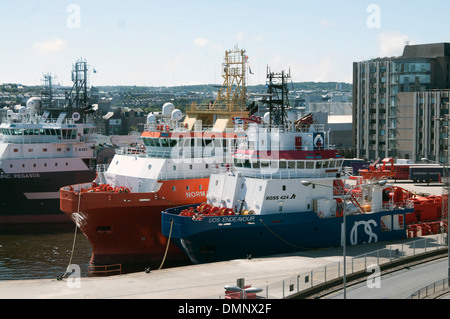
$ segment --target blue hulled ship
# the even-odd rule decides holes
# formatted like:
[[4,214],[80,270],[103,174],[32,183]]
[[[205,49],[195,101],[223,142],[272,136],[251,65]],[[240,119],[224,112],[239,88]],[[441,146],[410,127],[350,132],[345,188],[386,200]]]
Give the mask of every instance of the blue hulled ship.
[[299,115],[287,104],[287,80],[290,75],[268,72],[267,92],[260,101],[266,104],[268,111],[260,123],[241,118],[247,124],[247,140],[239,146],[234,155],[234,166],[224,167],[210,177],[206,203],[174,208],[162,212],[162,233],[187,254],[193,263],[213,262],[294,252],[314,248],[341,246],[345,237],[347,244],[356,245],[406,238],[405,214],[413,212],[413,205],[396,205],[389,195],[392,189],[383,180],[365,184],[354,181],[349,185],[341,178],[343,159],[330,143],[329,134],[322,124],[317,124],[313,114]]

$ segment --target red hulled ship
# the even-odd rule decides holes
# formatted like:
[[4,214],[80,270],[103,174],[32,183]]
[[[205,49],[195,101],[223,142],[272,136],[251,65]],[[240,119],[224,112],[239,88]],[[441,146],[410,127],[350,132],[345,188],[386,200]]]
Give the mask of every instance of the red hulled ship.
[[191,104],[184,115],[169,102],[164,105],[161,114],[150,114],[147,119],[147,125],[141,137],[141,148],[119,150],[109,165],[98,166],[96,180],[91,183],[63,187],[60,191],[60,209],[75,222],[92,245],[91,264],[96,265],[120,264],[124,267],[135,264],[153,267],[161,264],[163,260],[167,262],[185,260],[185,256],[174,246],[170,247],[165,259],[167,240],[161,233],[161,211],[171,207],[196,203],[206,200],[206,196],[210,174],[219,166],[224,166],[231,161],[231,155],[239,143],[245,139],[245,120],[239,125],[235,125],[235,118],[243,118],[249,121],[260,121],[247,105],[246,72],[248,60],[245,51],[237,49],[226,51],[223,69],[224,84],[219,90],[216,100],[206,104]]

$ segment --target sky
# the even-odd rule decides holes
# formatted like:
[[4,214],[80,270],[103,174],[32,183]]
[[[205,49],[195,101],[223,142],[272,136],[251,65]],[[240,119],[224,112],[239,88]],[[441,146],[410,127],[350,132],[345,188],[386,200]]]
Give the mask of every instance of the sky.
[[246,50],[252,72],[248,77],[248,85],[265,84],[267,65],[274,72],[291,69],[292,81],[335,82],[352,83],[352,63],[379,57],[401,55],[406,43],[415,44],[450,42],[450,0],[418,0],[313,0],[159,0],[89,0],[0,0],[0,83],[18,83],[26,85],[40,85],[44,74],[51,73],[61,85],[71,86],[71,66],[79,59],[86,59],[91,69],[91,86],[120,85],[155,86],[172,86],[202,84],[222,84],[221,69],[225,51],[237,48]]

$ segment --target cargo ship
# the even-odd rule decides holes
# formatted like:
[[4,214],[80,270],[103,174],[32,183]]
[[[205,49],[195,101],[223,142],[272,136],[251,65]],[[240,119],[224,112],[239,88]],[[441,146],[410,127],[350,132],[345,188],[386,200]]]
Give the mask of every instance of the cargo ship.
[[[93,110],[87,88],[76,83],[65,101],[58,103],[52,97],[51,76],[46,74],[44,92],[49,92],[39,97],[30,98],[24,106],[17,106],[4,112],[0,127],[0,182],[2,191],[0,193],[0,225],[21,224],[64,223],[71,223],[70,219],[60,211],[59,198],[59,189],[68,183],[79,183],[91,181],[96,177],[95,164],[94,143],[89,140],[96,129],[90,116]],[[80,71],[84,80],[86,66],[86,61],[79,61],[74,66],[74,76],[81,79]],[[78,95],[74,98],[82,90],[86,92],[86,96]]]
[[268,72],[267,85],[268,89],[267,98],[263,101],[270,111],[263,123],[252,124],[247,131],[248,142],[235,152],[232,167],[211,175],[206,202],[167,209],[162,212],[162,233],[188,256],[193,263],[204,263],[288,253],[314,248],[340,246],[344,239],[352,245],[406,238],[405,215],[414,212],[412,200],[397,204],[385,193],[392,189],[381,180],[350,186],[341,178],[343,159],[330,143],[329,132],[314,120],[314,114],[306,114],[300,119],[291,118],[287,96],[287,84],[290,74]]
[[140,138],[142,143],[140,148],[123,149],[116,153],[109,166],[102,165],[97,168],[98,175],[93,183],[71,185],[61,188],[60,195],[61,210],[75,222],[92,245],[91,265],[96,266],[121,265],[122,269],[140,267],[156,267],[162,265],[163,261],[169,263],[186,260],[184,254],[176,247],[172,245],[165,256],[168,241],[161,233],[161,211],[167,208],[205,201],[211,173],[219,166],[230,165],[231,155],[239,143],[245,136],[245,121],[239,120],[242,124],[235,126],[238,118],[256,122],[260,120],[251,106],[247,105],[248,95],[246,83],[246,73],[248,58],[245,51],[236,48],[225,52],[223,66],[223,86],[219,88],[216,100],[198,104],[193,102],[184,114],[170,103],[164,104],[161,114],[148,114],[146,127]]

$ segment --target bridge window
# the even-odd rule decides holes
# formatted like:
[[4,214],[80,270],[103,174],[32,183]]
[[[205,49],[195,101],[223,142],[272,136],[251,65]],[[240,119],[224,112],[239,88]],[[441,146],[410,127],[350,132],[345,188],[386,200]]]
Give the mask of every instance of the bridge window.
[[168,147],[169,145],[169,140],[167,139],[161,139],[161,143],[162,147]]

